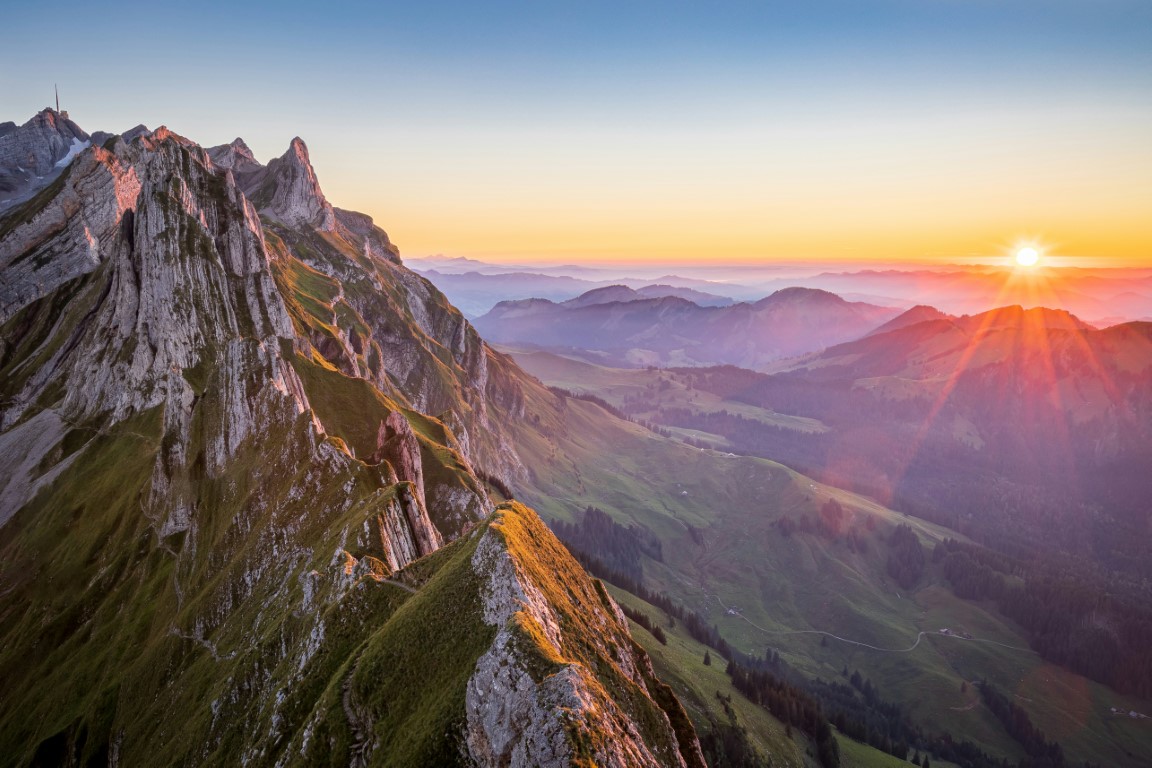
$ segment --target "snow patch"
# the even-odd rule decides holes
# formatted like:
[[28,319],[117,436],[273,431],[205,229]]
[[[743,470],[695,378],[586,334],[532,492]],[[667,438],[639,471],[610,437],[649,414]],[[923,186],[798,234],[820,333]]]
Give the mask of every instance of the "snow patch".
[[66,155],[55,164],[56,169],[65,167],[81,152],[86,149],[91,145],[90,141],[86,141],[82,142],[74,137]]

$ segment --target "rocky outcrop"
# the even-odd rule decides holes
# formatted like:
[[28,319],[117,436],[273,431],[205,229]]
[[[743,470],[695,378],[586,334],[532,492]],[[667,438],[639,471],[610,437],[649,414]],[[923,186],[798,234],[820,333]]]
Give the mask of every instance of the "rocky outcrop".
[[4,322],[24,306],[82,275],[92,272],[110,256],[120,242],[134,236],[134,211],[140,191],[140,180],[133,165],[100,148],[95,148],[82,154],[57,182],[39,196],[11,213],[0,230],[0,267],[5,278],[0,285],[0,322]]
[[250,149],[242,138],[237,137],[230,144],[209,148],[207,151],[214,164],[218,167],[234,171],[252,169],[259,165]]
[[398,479],[412,483],[422,503],[424,503],[424,482],[419,443],[408,421],[399,412],[393,412],[386,419],[381,421],[378,429],[376,450],[370,460],[371,464],[386,461],[390,464]]
[[311,227],[321,231],[332,231],[335,227],[335,212],[324,196],[312,167],[306,144],[297,136],[292,141],[286,153],[268,163],[267,174],[255,196],[263,213],[290,227]]
[[[646,654],[630,639],[625,617],[601,586],[594,586],[534,513],[517,504],[503,506],[480,540],[471,559],[473,570],[482,578],[483,622],[497,628],[496,639],[478,661],[466,691],[468,753],[477,766],[559,767],[577,763],[577,755],[591,755],[594,765],[618,767],[705,766],[693,729],[677,732],[650,687],[664,685],[656,680]],[[686,721],[680,709],[677,721]]]
[[372,218],[366,214],[335,208],[335,214],[338,223],[353,242],[362,239],[364,256],[371,259],[383,259],[396,264],[401,264],[398,248],[392,244],[385,231],[375,225]]

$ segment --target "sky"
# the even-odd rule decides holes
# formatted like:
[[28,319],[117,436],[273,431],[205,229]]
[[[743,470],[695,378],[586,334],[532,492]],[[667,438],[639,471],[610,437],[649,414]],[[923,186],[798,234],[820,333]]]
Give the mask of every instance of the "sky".
[[68,0],[47,4],[23,2],[0,9],[0,119],[20,123],[51,102],[53,84],[59,83],[62,105],[86,131],[164,125],[206,146],[244,138],[263,162],[284,152],[294,135],[305,139],[325,193],[335,205],[371,214],[408,257],[440,254],[510,262],[694,261],[732,263],[810,260],[951,263],[1003,257],[1028,242],[1052,257],[1093,265],[1152,265],[1152,4],[1144,0],[827,0],[738,2],[288,2],[152,4],[108,11]]

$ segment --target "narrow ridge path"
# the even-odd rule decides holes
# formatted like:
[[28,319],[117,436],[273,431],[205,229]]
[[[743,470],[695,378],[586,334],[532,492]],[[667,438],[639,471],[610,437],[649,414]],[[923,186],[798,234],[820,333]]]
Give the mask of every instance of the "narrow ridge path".
[[397,580],[389,579],[383,579],[381,583],[389,584],[400,588],[412,594],[416,594],[419,590]]

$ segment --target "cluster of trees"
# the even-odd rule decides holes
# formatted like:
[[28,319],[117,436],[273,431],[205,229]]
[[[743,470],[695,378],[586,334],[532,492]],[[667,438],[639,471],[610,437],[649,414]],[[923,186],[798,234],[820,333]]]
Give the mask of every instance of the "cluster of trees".
[[832,724],[845,735],[855,740],[869,745],[903,760],[909,752],[909,744],[922,740],[922,735],[912,725],[897,705],[883,701],[870,681],[863,679],[858,671],[854,671],[850,679],[850,686],[837,682],[813,681],[812,690],[821,702]]
[[614,521],[608,514],[596,507],[590,505],[584,511],[579,521],[575,523],[557,521],[551,522],[551,528],[558,538],[572,549],[594,554],[611,569],[626,574],[631,581],[641,582],[643,577],[641,556],[645,555],[662,563],[662,543],[650,530],[636,524],[624,526]]
[[[994,691],[990,695],[999,697],[995,704],[989,705],[1005,725],[1008,732],[1024,746],[1027,757],[1014,764],[1002,759],[995,759],[971,742],[957,740],[945,733],[930,735],[912,721],[898,705],[883,700],[878,689],[856,670],[849,676],[846,667],[843,675],[849,678],[849,684],[814,680],[811,689],[822,705],[830,722],[845,735],[902,759],[907,759],[911,750],[913,765],[931,766],[931,756],[967,768],[1040,768],[1060,768],[1064,765],[1062,751],[1056,742],[1050,742],[1027,721],[1027,715]],[[1055,754],[1061,762],[1051,762]]]
[[748,738],[746,730],[738,725],[717,722],[713,718],[706,729],[698,729],[698,735],[702,753],[708,765],[714,768],[770,768],[771,762],[759,754]]
[[1023,587],[1007,589],[998,603],[1002,611],[1026,629],[1031,644],[1044,658],[1072,669],[1122,692],[1146,698],[1152,696],[1152,604],[1133,595],[1109,591],[1109,583],[1094,582],[1078,573],[1029,573]]
[[562,400],[570,398],[589,402],[597,405],[617,418],[628,421],[632,421],[631,417],[615,407],[602,398],[589,393],[577,392],[554,386],[549,386],[548,390]]
[[1006,586],[1004,565],[987,556],[993,553],[976,546],[962,544],[950,538],[934,547],[932,560],[941,564],[941,571],[958,597],[971,600],[1000,599],[1004,594]]
[[510,487],[499,477],[486,472],[481,469],[475,469],[478,478],[497,491],[506,499],[514,499],[514,494]]
[[621,609],[627,617],[651,633],[657,641],[664,645],[667,645],[667,638],[663,629],[658,623],[654,622],[649,615],[637,609],[633,609],[626,605],[621,605]]
[[718,691],[714,694],[723,708],[728,719],[728,723],[723,723],[710,716],[707,728],[697,729],[702,752],[707,764],[713,768],[770,768],[771,761],[761,755],[750,742],[746,729],[740,726],[736,713],[731,704],[731,694],[723,695]]
[[995,601],[999,611],[1025,628],[1031,645],[1044,659],[1062,665],[1122,692],[1144,697],[1152,696],[1152,589],[1146,584],[1074,559],[1035,558],[1021,561],[978,546],[947,540],[936,546],[932,555],[957,596],[967,599]]
[[1048,741],[1046,735],[1033,724],[1025,711],[985,681],[978,685],[983,702],[1002,724],[1010,735],[1022,746],[1028,758],[1020,763],[1023,768],[1061,768],[1066,764],[1061,746],[1056,741]]
[[790,726],[796,727],[811,737],[816,747],[818,760],[823,768],[834,768],[840,765],[839,748],[828,720],[824,715],[818,700],[809,693],[791,684],[767,669],[751,669],[733,660],[728,663],[727,672],[735,688],[751,701],[765,708],[779,720]]
[[[798,531],[808,534],[820,536],[831,541],[844,541],[852,552],[865,553],[869,551],[869,544],[865,533],[858,528],[848,525],[849,517],[841,505],[835,499],[829,499],[821,508],[816,515],[801,515],[797,518],[781,517],[772,524],[784,537],[789,537]],[[867,515],[864,519],[864,531],[875,531],[875,518]]]
[[925,556],[919,540],[912,528],[907,524],[899,524],[888,539],[888,554],[886,566],[887,573],[904,589],[909,589],[915,585],[923,575],[925,564]]

